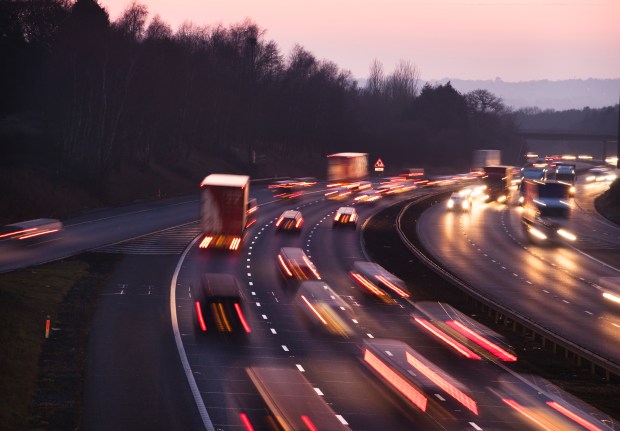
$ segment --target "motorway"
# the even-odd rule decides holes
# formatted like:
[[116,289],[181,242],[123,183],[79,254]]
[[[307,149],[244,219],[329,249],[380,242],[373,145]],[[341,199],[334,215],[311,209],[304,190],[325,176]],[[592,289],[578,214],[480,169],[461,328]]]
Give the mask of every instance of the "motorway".
[[[326,201],[321,190],[308,194],[294,204],[273,201],[268,191],[258,186],[252,193],[259,200],[258,222],[249,229],[247,242],[239,253],[220,253],[186,245],[197,232],[197,198],[182,198],[163,208],[137,206],[129,211],[108,212],[69,222],[62,237],[23,252],[33,254],[32,263],[67,254],[73,250],[105,247],[106,251],[126,254],[108,283],[94,318],[87,357],[83,424],[85,429],[167,429],[248,430],[241,419],[246,416],[256,430],[269,429],[266,403],[251,383],[245,369],[250,366],[264,365],[285,367],[301,372],[330,407],[340,423],[355,430],[470,430],[583,429],[543,404],[549,397],[527,379],[492,361],[466,359],[435,340],[411,319],[414,303],[400,298],[391,306],[366,297],[347,275],[355,260],[363,260],[365,252],[360,241],[360,226],[369,216],[401,199],[409,199],[429,193],[422,189],[397,198],[387,198],[374,205],[355,205],[361,217],[357,229],[333,229],[331,222],[335,209],[345,203]],[[439,374],[456,379],[458,388],[476,402],[476,414],[454,400],[451,391],[437,387],[425,393],[432,407],[426,414],[399,397],[363,365],[364,340],[401,340],[441,370]],[[330,335],[309,326],[292,303],[295,288],[284,283],[276,265],[276,253],[283,245],[304,248],[325,281],[355,310],[354,334],[348,339]],[[242,336],[217,333],[197,333],[191,290],[204,272],[224,272],[236,275],[244,287],[244,310],[252,333]],[[299,208],[306,219],[301,234],[276,233],[273,225],[279,213],[288,208]],[[105,235],[106,226],[114,231],[124,229],[116,225],[125,223],[132,232],[124,232],[125,238],[142,236],[148,229],[162,232],[123,244],[108,246],[122,236]],[[503,400],[518,399],[530,412],[529,416]],[[23,256],[18,254],[13,261],[2,261],[2,271],[15,267]],[[581,411],[580,415],[597,424],[598,429],[611,429]],[[531,420],[532,413],[554,428],[545,428]],[[432,209],[428,221],[447,220],[443,212],[432,217]],[[452,230],[458,230],[457,217],[451,217]],[[567,403],[559,391],[553,400]],[[469,243],[460,252],[472,249]]]
[[419,222],[417,231],[425,247],[445,268],[473,286],[477,291],[556,334],[620,366],[620,345],[616,342],[620,336],[620,310],[618,305],[603,298],[599,283],[601,277],[620,277],[620,229],[596,213],[593,207],[593,197],[605,190],[606,184],[583,184],[578,185],[578,192],[569,225],[578,238],[576,242],[555,246],[544,246],[528,242],[521,228],[519,207],[490,203],[476,206],[470,213],[446,212],[445,201],[425,212]]

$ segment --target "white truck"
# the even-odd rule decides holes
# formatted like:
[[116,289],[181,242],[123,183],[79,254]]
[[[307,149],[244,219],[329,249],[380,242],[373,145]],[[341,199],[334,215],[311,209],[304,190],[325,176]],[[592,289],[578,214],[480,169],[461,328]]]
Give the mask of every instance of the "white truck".
[[203,236],[198,248],[223,248],[231,250],[236,250],[240,248],[246,228],[251,224],[249,213],[253,213],[253,209],[248,207],[249,197],[249,177],[244,175],[216,174],[210,174],[201,182],[201,189],[200,222]]
[[501,164],[501,150],[475,150],[473,153],[472,170],[477,170],[481,169],[486,166],[497,165]]
[[368,175],[368,153],[343,152],[332,154],[327,156],[327,179],[329,183],[334,184],[336,183],[346,185],[366,179]]

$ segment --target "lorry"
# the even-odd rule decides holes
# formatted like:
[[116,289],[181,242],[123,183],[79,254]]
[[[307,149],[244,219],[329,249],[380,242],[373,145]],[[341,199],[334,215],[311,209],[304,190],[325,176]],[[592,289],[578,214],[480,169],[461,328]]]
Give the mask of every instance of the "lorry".
[[366,179],[368,175],[368,153],[343,152],[332,154],[327,156],[327,179],[329,184],[336,185],[346,185]]
[[557,241],[562,239],[573,241],[577,239],[569,228],[571,209],[569,201],[569,185],[563,182],[551,180],[546,181],[526,180],[522,183],[523,197],[523,210],[521,214],[521,223],[528,240],[541,241]]
[[511,193],[510,188],[512,184],[512,178],[513,168],[509,166],[499,165],[494,165],[490,166],[484,166],[482,179],[485,186],[485,192],[488,197],[488,199],[502,203],[508,202]]
[[486,166],[497,165],[501,164],[501,150],[476,150],[473,152],[472,165],[472,169],[473,171],[481,169]]
[[545,181],[552,180],[567,183],[569,186],[569,196],[574,197],[576,189],[575,186],[577,178],[576,171],[576,164],[557,163],[548,167],[548,168],[545,172]]
[[209,174],[201,183],[200,225],[203,237],[199,245],[200,249],[215,248],[223,248],[231,250],[236,250],[240,248],[246,228],[251,224],[251,217],[257,207],[249,203],[249,177],[244,175],[216,174]]

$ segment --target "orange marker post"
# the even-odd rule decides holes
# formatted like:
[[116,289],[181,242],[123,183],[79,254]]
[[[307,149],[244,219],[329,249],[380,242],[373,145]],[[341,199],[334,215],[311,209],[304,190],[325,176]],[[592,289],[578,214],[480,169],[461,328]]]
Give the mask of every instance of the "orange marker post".
[[50,316],[47,316],[45,327],[45,338],[47,339],[49,338],[50,330],[51,323]]

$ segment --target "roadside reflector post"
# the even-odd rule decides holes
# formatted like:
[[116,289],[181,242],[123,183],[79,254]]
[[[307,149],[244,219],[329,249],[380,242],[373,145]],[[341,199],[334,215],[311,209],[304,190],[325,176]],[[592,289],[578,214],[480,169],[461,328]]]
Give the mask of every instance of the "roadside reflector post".
[[51,320],[50,316],[48,315],[46,320],[45,327],[45,338],[48,339],[49,337],[50,332]]

